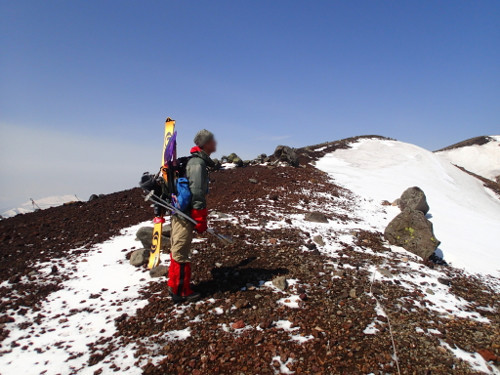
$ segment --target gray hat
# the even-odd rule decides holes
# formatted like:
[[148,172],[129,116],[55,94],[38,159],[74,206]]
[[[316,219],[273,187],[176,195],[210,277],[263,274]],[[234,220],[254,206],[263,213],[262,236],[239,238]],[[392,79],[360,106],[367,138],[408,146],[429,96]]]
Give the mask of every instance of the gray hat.
[[208,142],[214,138],[214,134],[206,129],[201,129],[196,135],[194,139],[194,142],[197,146],[202,147]]

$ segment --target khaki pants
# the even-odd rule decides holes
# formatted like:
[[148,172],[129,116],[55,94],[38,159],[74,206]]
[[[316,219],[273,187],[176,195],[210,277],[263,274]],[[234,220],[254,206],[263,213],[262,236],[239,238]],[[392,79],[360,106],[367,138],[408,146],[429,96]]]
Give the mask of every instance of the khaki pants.
[[183,263],[190,262],[191,254],[191,246],[193,235],[194,225],[186,220],[180,218],[174,215],[171,222],[171,251],[172,257],[175,261],[179,263]]

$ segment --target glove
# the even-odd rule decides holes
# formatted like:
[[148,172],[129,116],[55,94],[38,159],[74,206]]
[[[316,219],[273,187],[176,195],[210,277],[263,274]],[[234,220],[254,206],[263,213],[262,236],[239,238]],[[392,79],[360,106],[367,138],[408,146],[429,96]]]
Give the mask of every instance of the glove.
[[204,209],[199,210],[193,209],[191,212],[191,216],[197,223],[194,228],[198,233],[202,233],[207,230],[207,218],[208,212],[206,208]]

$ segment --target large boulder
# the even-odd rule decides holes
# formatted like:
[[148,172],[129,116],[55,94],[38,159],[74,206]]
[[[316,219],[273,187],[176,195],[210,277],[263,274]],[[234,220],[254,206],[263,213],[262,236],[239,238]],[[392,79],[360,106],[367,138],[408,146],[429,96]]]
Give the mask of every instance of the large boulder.
[[410,187],[404,191],[400,198],[398,202],[398,206],[402,211],[407,208],[420,211],[425,215],[429,211],[429,207],[426,198],[425,194],[421,188],[417,187]]
[[422,211],[409,208],[407,208],[394,218],[389,224],[385,230],[384,235],[387,240],[393,245],[400,246],[426,260],[432,255],[441,242],[436,239],[433,230],[433,224],[427,219]]
[[299,161],[298,157],[296,153],[291,147],[282,145],[278,145],[280,146],[277,146],[274,152],[274,156],[279,160],[287,163],[292,166],[297,167],[299,166]]
[[129,263],[134,266],[138,267],[144,265],[148,263],[150,254],[150,250],[143,249],[139,249],[132,252],[130,256]]
[[[139,240],[142,244],[145,249],[151,249],[152,243],[153,227],[140,227],[136,234],[137,240]],[[162,229],[162,248],[164,249],[168,248],[169,240],[171,229],[171,225],[164,225]]]

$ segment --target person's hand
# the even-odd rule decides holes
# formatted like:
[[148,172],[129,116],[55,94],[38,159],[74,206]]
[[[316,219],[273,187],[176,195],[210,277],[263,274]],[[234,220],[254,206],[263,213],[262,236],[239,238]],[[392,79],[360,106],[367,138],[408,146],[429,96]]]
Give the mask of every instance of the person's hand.
[[197,223],[194,228],[198,233],[202,233],[207,230],[208,224],[207,226],[207,221],[208,211],[205,207],[205,209],[197,210],[193,209],[191,212],[191,216]]

